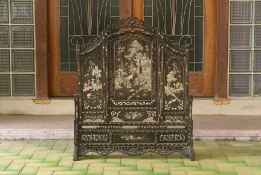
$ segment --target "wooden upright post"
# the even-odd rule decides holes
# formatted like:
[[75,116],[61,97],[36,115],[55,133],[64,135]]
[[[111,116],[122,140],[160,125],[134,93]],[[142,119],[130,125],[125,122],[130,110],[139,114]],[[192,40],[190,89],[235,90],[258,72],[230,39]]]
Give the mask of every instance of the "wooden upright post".
[[216,49],[217,51],[216,70],[215,79],[214,98],[218,103],[227,103],[227,88],[228,68],[228,36],[229,14],[229,0],[217,0],[217,45]]

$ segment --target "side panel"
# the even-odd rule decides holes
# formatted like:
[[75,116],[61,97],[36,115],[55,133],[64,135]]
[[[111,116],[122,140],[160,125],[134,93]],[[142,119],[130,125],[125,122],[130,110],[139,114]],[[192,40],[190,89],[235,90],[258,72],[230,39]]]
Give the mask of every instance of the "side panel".
[[83,114],[83,119],[86,121],[95,121],[97,122],[101,120],[102,121],[104,120],[103,113],[104,109],[103,108],[104,101],[105,99],[103,90],[105,79],[105,75],[103,65],[103,50],[101,46],[98,47],[92,51],[80,57],[80,65],[81,65],[80,69],[81,75],[80,79],[81,85],[80,83],[80,88],[82,99],[82,105],[83,111],[85,111]]
[[184,101],[185,97],[184,90],[184,81],[183,83],[184,75],[184,67],[182,59],[184,58],[177,54],[171,54],[165,53],[164,62],[164,90],[164,110],[167,111],[183,111],[184,109]]
[[186,79],[187,78],[185,72],[186,66],[184,55],[178,54],[167,48],[166,47],[163,51],[163,73],[162,77],[163,85],[162,90],[163,88],[163,122],[176,122],[183,121],[185,120],[186,112],[186,107],[187,99],[189,98],[187,93],[186,92],[187,88]]

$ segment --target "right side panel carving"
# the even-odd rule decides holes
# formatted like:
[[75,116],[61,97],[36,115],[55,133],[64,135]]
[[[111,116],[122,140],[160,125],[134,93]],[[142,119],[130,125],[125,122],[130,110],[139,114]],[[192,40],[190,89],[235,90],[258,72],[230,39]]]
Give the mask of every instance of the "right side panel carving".
[[[179,111],[184,110],[184,89],[185,89],[183,80],[184,78],[184,68],[182,62],[183,64],[183,57],[177,54],[173,53],[165,53],[164,56],[164,110],[167,111]],[[167,52],[171,52],[168,49]]]

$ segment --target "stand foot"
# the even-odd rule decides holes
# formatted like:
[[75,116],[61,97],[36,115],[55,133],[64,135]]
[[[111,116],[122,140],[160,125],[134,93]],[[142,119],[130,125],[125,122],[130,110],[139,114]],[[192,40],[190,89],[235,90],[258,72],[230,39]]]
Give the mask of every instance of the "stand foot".
[[191,161],[195,161],[195,157],[193,147],[191,146],[187,146],[182,148],[184,149],[180,152],[185,156],[188,157]]
[[76,144],[74,147],[73,159],[74,161],[78,161],[79,159],[79,148]]

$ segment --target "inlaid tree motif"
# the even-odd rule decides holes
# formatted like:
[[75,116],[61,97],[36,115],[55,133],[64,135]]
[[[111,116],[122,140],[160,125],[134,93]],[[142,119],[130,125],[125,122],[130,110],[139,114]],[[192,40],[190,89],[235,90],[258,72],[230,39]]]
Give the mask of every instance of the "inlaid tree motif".
[[115,89],[119,92],[118,96],[123,100],[127,100],[142,99],[147,98],[150,93],[151,89],[151,59],[148,54],[149,49],[147,45],[143,45],[136,40],[134,40],[129,43],[125,43],[125,47],[122,42],[121,44],[123,44],[118,47],[117,54],[115,76]]
[[[85,103],[84,103],[86,108],[92,108],[101,109],[102,107],[102,101],[101,103],[102,97],[102,74],[101,67],[98,60],[90,60],[86,62],[87,63],[83,66],[84,72],[84,74],[83,75],[85,80],[83,84],[83,93],[86,99]],[[95,54],[91,56],[98,56]]]
[[166,84],[164,88],[165,94],[167,100],[165,102],[165,109],[169,109],[177,103],[182,103],[183,93],[184,89],[183,86],[181,79],[182,79],[182,73],[178,66],[177,66],[176,62],[174,62],[170,65],[169,66],[170,68],[168,73],[166,76]]

